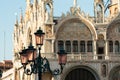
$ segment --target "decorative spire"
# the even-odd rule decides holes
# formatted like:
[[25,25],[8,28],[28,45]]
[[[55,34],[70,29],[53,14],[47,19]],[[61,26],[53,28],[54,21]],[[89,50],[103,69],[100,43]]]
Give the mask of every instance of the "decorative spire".
[[20,20],[21,24],[23,21],[23,17],[22,8],[20,8],[21,10]]
[[77,0],[74,0],[74,7],[77,7]]
[[27,7],[28,6],[31,4],[31,0],[26,0]]
[[38,3],[38,0],[34,0],[34,3],[36,7]]
[[16,17],[15,26],[18,26],[18,17],[16,12],[15,15]]
[[32,2],[30,0],[26,0],[27,4],[28,3]]

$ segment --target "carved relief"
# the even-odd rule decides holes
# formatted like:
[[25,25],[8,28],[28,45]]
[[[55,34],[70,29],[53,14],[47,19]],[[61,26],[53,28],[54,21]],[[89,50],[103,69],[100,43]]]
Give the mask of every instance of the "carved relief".
[[107,64],[105,63],[104,62],[101,66],[101,75],[104,77],[108,76],[107,75]]
[[103,34],[99,34],[98,36],[98,40],[104,40],[104,35]]
[[50,25],[48,26],[46,26],[46,36],[47,38],[51,38],[53,36],[52,33],[52,26]]

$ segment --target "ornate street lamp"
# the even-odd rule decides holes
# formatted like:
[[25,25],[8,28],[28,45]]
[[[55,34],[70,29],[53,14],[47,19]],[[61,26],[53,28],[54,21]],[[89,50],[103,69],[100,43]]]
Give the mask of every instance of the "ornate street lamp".
[[34,62],[36,55],[36,49],[30,44],[28,48],[29,49],[24,49],[18,54],[20,54],[21,62],[22,66],[23,64],[24,69],[24,73],[27,73],[25,74],[30,75],[34,72],[35,72],[34,67],[35,69],[34,63],[29,65],[32,67],[31,68],[31,72],[30,69],[26,69],[26,65],[31,62]]
[[41,47],[43,44],[44,37],[45,33],[39,28],[40,29],[36,31],[38,32],[33,33],[35,34],[36,42],[36,44],[39,48],[39,54],[37,59],[38,63],[37,62],[38,68],[38,76],[39,80],[43,79],[41,78],[42,72],[42,63],[41,52],[40,54]]
[[36,30],[38,31],[34,33],[35,35],[36,41],[36,45],[41,45],[42,47],[44,38],[45,33],[40,29],[38,30]]
[[[63,68],[65,65],[67,60],[67,56],[65,50],[59,50],[58,55],[58,60],[60,65],[60,69],[56,69],[52,71],[50,68],[50,65],[48,59],[46,57],[42,58],[41,56],[40,49],[41,51],[41,47],[43,44],[44,37],[45,33],[40,29],[38,30],[36,30],[38,31],[34,33],[35,35],[36,40],[36,44],[38,48],[39,52],[38,56],[37,57],[37,52],[36,50],[32,45],[31,43],[29,47],[27,48],[29,49],[23,49],[22,52],[18,53],[20,54],[21,62],[24,68],[24,72],[28,75],[31,75],[33,72],[34,74],[38,73],[38,80],[41,80],[42,78],[42,73],[45,72],[49,72],[53,75],[58,75],[62,73]],[[26,67],[29,62],[30,66],[30,69],[26,68]]]
[[32,45],[31,43],[28,48],[27,50],[26,48],[27,59],[28,57],[28,62],[34,62],[34,61],[37,56],[36,50]]
[[24,49],[18,54],[20,54],[21,64],[24,65],[22,66],[27,65],[28,61],[27,63],[28,60],[26,52],[26,49]]
[[58,61],[61,68],[61,74],[62,72],[64,67],[67,61],[67,52],[66,54],[65,50],[59,50],[58,55]]

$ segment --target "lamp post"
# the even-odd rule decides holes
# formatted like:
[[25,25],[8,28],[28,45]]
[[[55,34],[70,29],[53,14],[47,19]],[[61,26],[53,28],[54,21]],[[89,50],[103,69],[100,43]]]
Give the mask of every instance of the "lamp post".
[[64,67],[67,61],[67,52],[66,54],[65,50],[59,50],[58,55],[58,60],[61,70],[61,74],[62,72]]
[[[37,49],[35,49],[32,45],[32,44],[29,45],[27,49],[23,49],[19,54],[20,54],[21,62],[23,66],[24,70],[24,73],[28,74],[26,75],[31,75],[33,72],[34,74],[38,73],[38,80],[42,80],[42,73],[45,72],[49,72],[53,75],[57,75],[61,74],[64,66],[66,64],[67,58],[65,50],[59,50],[58,55],[58,59],[60,67],[60,69],[56,69],[52,71],[50,68],[50,65],[48,59],[46,57],[42,58],[41,55],[40,50],[41,52],[41,47],[43,44],[44,37],[45,33],[40,29],[38,30],[36,30],[38,31],[33,34],[35,34],[36,44],[38,48],[39,53],[37,57]],[[28,63],[29,65],[30,63],[30,69],[26,68]]]
[[0,79],[1,79],[3,71],[1,69],[0,72]]
[[41,52],[40,54],[41,47],[43,44],[44,37],[45,33],[40,29],[38,30],[36,30],[38,31],[33,34],[35,34],[36,44],[37,45],[39,50],[38,61],[38,76],[39,80],[41,80],[41,73],[42,75],[41,68],[41,63],[42,65],[41,60]]

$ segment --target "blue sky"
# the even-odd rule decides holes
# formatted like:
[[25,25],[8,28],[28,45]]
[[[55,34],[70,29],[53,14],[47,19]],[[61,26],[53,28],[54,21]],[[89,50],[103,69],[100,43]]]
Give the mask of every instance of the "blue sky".
[[[23,9],[23,13],[26,5],[26,1],[25,3],[26,0],[1,0],[0,9],[0,61],[4,60],[4,52],[5,54],[5,59],[12,59],[13,57],[13,31],[14,25],[16,18],[15,13],[19,14],[18,15],[18,18],[21,11],[21,7]],[[63,12],[64,13],[65,13],[70,10],[70,7],[73,6],[73,0],[54,0],[54,16],[61,16]],[[81,9],[83,11],[90,14],[91,15],[93,15],[93,1],[95,0],[77,0],[78,3],[77,4]]]

